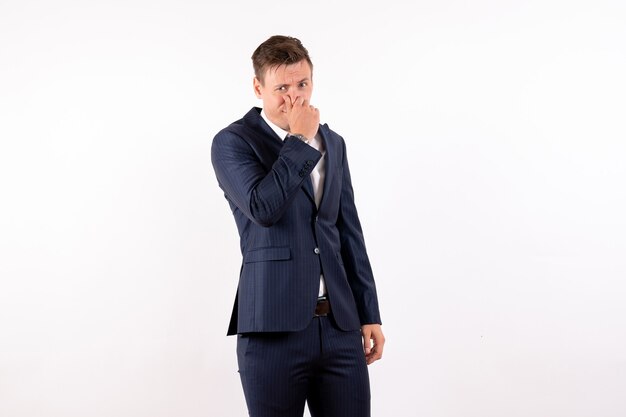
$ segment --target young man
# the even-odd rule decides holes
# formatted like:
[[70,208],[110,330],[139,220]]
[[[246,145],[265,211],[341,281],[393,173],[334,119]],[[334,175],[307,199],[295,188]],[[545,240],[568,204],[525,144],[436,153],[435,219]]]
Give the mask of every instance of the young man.
[[259,46],[252,57],[255,74],[253,85],[255,94],[263,103],[263,109],[253,108],[244,117],[217,133],[212,145],[212,161],[218,181],[232,210],[239,233],[243,260],[238,289],[228,334],[238,334],[237,349],[239,370],[250,417],[301,417],[307,401],[312,417],[366,417],[370,415],[370,392],[367,365],[381,358],[384,342],[375,285],[354,201],[344,139],[325,125],[319,125],[319,110],[310,104],[313,87],[312,64],[307,51],[297,38],[274,35]]

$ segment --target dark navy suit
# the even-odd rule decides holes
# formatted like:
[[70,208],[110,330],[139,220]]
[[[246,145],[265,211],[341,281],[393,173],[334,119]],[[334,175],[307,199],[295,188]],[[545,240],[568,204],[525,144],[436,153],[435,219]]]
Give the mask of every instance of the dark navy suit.
[[[353,352],[354,340],[358,344],[360,325],[381,323],[375,285],[355,205],[344,140],[326,125],[320,125],[319,131],[325,147],[325,177],[322,199],[317,208],[309,175],[323,154],[295,137],[279,138],[263,119],[258,108],[253,108],[243,118],[219,132],[212,143],[212,161],[219,184],[231,208],[238,228],[243,259],[237,295],[228,334],[239,334],[238,347],[239,365],[250,414],[256,416],[270,413],[256,408],[270,400],[258,397],[270,395],[278,405],[271,415],[294,415],[292,411],[281,412],[293,398],[273,397],[274,389],[280,390],[281,378],[278,364],[269,371],[254,376],[254,380],[275,386],[267,392],[250,392],[255,390],[245,378],[250,373],[242,368],[242,362],[258,371],[259,364],[250,365],[253,357],[256,362],[286,361],[294,354],[296,362],[307,356],[296,345],[307,346],[326,327],[330,332],[320,344],[325,356],[336,348],[335,357],[356,355],[357,365],[342,362],[332,365],[343,368],[330,373],[352,372],[367,375],[363,351]],[[313,318],[320,284],[320,273],[324,278],[332,312],[328,319]],[[328,410],[341,410],[340,406],[331,404],[336,399],[322,398],[324,405],[310,410],[318,415],[330,415],[321,408],[329,406]],[[350,388],[340,380],[334,389],[350,394]],[[306,394],[311,408],[311,398],[322,393],[314,388]],[[319,341],[310,346],[313,350],[321,348]],[[308,376],[309,383],[318,377],[313,373]],[[303,335],[297,342],[293,340],[299,333]],[[333,385],[324,385],[327,391]]]

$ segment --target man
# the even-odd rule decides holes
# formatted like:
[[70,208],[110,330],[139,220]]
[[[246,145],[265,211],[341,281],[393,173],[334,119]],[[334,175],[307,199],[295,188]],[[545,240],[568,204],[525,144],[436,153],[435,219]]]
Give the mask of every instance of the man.
[[355,205],[344,139],[325,125],[319,125],[319,112],[310,102],[313,87],[312,64],[307,51],[297,38],[274,35],[259,46],[252,57],[255,74],[253,81],[254,92],[263,103],[263,109],[253,108],[244,117],[217,133],[212,145],[212,161],[219,184],[232,210],[239,233],[243,262],[228,335],[238,334],[237,352],[240,375],[250,417],[302,417],[306,401],[313,417],[365,417],[370,415],[370,392],[367,365],[381,358],[384,343],[375,285]]

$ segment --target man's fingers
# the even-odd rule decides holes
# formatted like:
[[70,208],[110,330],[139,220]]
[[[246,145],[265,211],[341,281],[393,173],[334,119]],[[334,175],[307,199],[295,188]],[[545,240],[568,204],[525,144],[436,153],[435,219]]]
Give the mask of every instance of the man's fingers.
[[382,358],[383,350],[385,342],[385,337],[379,324],[371,324],[362,326],[363,346],[364,346],[366,362],[368,365]]
[[289,96],[285,96],[284,102],[285,104],[285,108],[288,112],[289,111],[292,109],[293,105]]
[[371,332],[367,330],[365,330],[362,335],[363,339],[363,345],[365,354],[368,355],[371,353]]
[[374,353],[372,362],[381,358],[382,358],[383,351],[384,347],[384,336],[380,333],[373,333],[374,345],[373,353]]
[[374,338],[373,343],[373,347],[366,356],[366,361],[368,365],[382,358],[383,348],[384,342],[380,341],[375,333],[373,333],[372,336]]
[[368,355],[366,355],[366,363],[369,365],[374,362],[382,358],[382,354],[376,350],[376,347],[374,347],[374,348],[370,354]]

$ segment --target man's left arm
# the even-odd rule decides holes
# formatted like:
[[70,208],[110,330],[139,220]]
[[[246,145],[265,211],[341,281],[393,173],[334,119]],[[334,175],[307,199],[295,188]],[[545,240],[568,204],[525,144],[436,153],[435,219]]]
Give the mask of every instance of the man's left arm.
[[337,224],[341,238],[341,253],[344,266],[357,306],[358,312],[362,327],[363,345],[367,363],[370,364],[382,357],[385,340],[381,327],[381,321],[375,282],[366,249],[362,230],[354,199],[354,195],[346,153],[345,141],[341,140],[343,149],[343,157],[342,161],[343,175],[339,214]]

